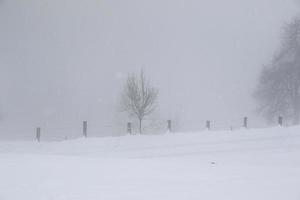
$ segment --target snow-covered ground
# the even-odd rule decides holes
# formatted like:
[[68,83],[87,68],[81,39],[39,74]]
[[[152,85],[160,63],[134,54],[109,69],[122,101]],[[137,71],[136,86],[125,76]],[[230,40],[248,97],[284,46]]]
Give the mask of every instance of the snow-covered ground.
[[126,136],[122,137],[81,139],[58,142],[43,142],[39,144],[35,142],[0,142],[0,200],[125,200],[220,200],[300,200],[300,126],[290,128],[277,128],[254,130],[244,130],[228,132],[215,132],[181,133],[152,136]]

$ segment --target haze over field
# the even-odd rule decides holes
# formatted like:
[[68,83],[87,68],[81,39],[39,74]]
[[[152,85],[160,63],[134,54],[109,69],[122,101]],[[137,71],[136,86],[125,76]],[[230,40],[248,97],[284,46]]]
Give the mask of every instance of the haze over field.
[[6,129],[12,132],[31,131],[35,126],[73,128],[78,125],[80,130],[81,120],[87,120],[105,132],[112,132],[116,120],[120,92],[128,72],[137,72],[143,68],[153,84],[160,89],[159,106],[156,116],[162,119],[175,118],[179,120],[182,130],[200,130],[206,118],[215,121],[214,127],[227,128],[231,125],[236,126],[240,125],[241,118],[246,115],[251,118],[251,126],[261,126],[265,123],[254,114],[255,106],[251,96],[263,64],[269,62],[279,42],[282,25],[296,15],[299,9],[298,2],[291,0],[255,0],[243,1],[237,0],[219,1],[203,0],[199,1],[161,0],[148,1],[144,0],[115,1],[107,0],[91,0],[87,1],[71,0],[0,0],[0,85],[1,95],[0,99],[1,129]]
[[0,0],[0,190],[0,200],[154,200],[221,200],[300,200],[300,168],[300,0],[99,0]]

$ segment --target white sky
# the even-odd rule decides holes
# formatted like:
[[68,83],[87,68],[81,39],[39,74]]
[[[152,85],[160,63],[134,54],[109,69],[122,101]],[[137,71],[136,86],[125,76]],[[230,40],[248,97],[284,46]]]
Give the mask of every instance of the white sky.
[[68,124],[80,124],[82,120],[87,119],[100,127],[111,127],[115,121],[119,93],[127,73],[144,69],[154,85],[160,89],[160,118],[179,118],[182,127],[187,130],[196,130],[202,128],[206,119],[211,119],[220,127],[228,127],[232,124],[236,126],[244,115],[250,116],[253,126],[261,125],[259,118],[254,115],[255,106],[251,95],[256,83],[259,71],[264,63],[268,62],[279,43],[280,32],[283,23],[288,22],[298,11],[295,1],[289,0],[153,0],[80,0],[0,0],[0,105],[2,116],[1,127],[34,127],[38,125],[52,127],[64,127]]

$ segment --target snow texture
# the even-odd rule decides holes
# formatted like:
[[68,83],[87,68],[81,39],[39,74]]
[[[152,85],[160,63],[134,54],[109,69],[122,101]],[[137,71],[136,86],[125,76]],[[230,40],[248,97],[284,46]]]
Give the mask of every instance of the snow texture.
[[223,132],[214,132],[180,133],[155,136],[132,136],[105,138],[93,138],[72,140],[60,142],[20,142],[0,141],[0,200],[97,200],[101,199],[106,200],[197,200],[201,199],[210,200],[226,199],[231,200],[300,200],[300,126],[290,128],[276,128],[256,130],[243,130]]

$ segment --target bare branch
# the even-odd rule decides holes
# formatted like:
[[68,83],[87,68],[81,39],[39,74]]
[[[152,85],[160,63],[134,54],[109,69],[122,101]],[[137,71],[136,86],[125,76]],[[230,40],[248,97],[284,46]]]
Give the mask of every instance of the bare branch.
[[127,79],[122,96],[121,107],[122,105],[123,111],[127,111],[129,115],[137,117],[140,123],[140,133],[141,131],[141,123],[145,116],[149,115],[155,110],[156,106],[156,102],[158,95],[158,90],[151,86],[149,82],[147,80],[145,76],[143,71],[142,70],[139,76],[135,74],[130,74]]

